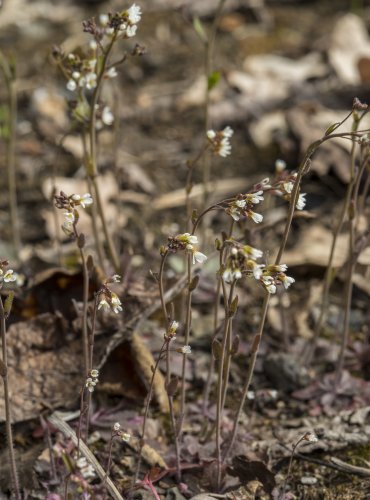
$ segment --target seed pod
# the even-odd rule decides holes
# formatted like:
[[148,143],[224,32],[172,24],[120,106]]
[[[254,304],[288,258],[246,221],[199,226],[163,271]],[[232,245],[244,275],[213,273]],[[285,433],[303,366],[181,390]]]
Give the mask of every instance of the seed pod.
[[240,338],[239,335],[236,335],[233,340],[231,350],[230,349],[230,354],[233,356],[237,354],[239,349]]
[[215,360],[219,359],[221,354],[221,351],[222,347],[220,342],[216,339],[214,339],[212,343],[212,353]]
[[169,397],[174,396],[175,392],[176,392],[179,380],[178,377],[173,377],[170,382],[166,385],[166,390]]
[[4,309],[5,317],[7,318],[10,314],[13,302],[14,296],[14,292],[9,292],[4,302]]
[[235,316],[238,306],[238,296],[236,296],[233,300],[228,310],[228,317],[231,318],[234,316]]
[[189,286],[189,292],[191,292],[195,290],[198,285],[199,281],[199,275],[196,275],[192,280]]
[[94,270],[94,261],[92,255],[88,255],[86,263],[87,267],[87,269],[90,275],[91,275]]
[[81,233],[78,238],[77,242],[78,248],[82,249],[85,245],[85,237],[83,233]]

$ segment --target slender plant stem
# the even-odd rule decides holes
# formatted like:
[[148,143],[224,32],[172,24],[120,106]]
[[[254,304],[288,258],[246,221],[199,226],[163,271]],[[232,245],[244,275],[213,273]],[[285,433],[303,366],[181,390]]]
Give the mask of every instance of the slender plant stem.
[[110,234],[104,212],[104,208],[102,204],[99,186],[96,178],[98,174],[97,164],[96,123],[96,107],[101,90],[103,77],[106,69],[108,58],[110,54],[116,38],[114,35],[112,39],[101,59],[101,66],[97,78],[96,86],[93,93],[90,105],[89,138],[90,149],[87,167],[87,174],[90,178],[93,186],[94,192],[96,198],[98,211],[102,222],[103,230],[108,248],[109,253],[113,266],[118,274],[120,271],[120,262]]
[[[192,276],[192,257],[189,253],[187,256],[187,286],[186,309],[186,313],[184,339],[184,343],[186,346],[189,345],[190,332],[191,326],[191,306],[192,292],[191,288]],[[180,421],[178,431],[178,436],[180,436],[185,416],[186,394],[186,370],[187,354],[184,352],[182,362],[182,371],[181,375],[182,381],[181,389],[180,406]]]
[[13,72],[8,62],[0,51],[0,67],[3,73],[8,93],[8,115],[9,134],[7,144],[7,175],[10,219],[12,240],[16,258],[19,259],[19,254],[21,241],[20,236],[20,225],[18,209],[16,186],[16,153],[15,149],[16,145],[17,104],[17,94]]
[[252,380],[256,362],[264,327],[269,303],[270,296],[268,292],[266,292],[262,307],[260,323],[258,331],[253,340],[250,353],[250,359],[245,381],[242,391],[240,402],[234,419],[230,440],[223,454],[223,459],[224,461],[227,457],[234,444],[237,432],[239,421]]
[[143,419],[143,424],[141,433],[141,437],[138,455],[138,460],[134,480],[133,486],[135,485],[139,477],[141,465],[142,457],[142,451],[145,443],[144,439],[145,435],[146,427],[149,411],[151,401],[153,392],[155,376],[157,372],[159,363],[162,358],[166,350],[168,339],[165,339],[162,345],[157,359],[152,371],[152,375],[149,388],[148,395],[147,394],[145,409]]
[[[217,8],[209,34],[206,41],[205,62],[205,72],[206,82],[204,108],[204,121],[205,133],[210,129],[210,118],[209,114],[210,102],[210,91],[209,80],[213,70],[213,63],[214,49],[217,32],[222,11],[226,0],[219,0]],[[209,193],[209,184],[211,176],[211,165],[209,156],[204,157],[203,174],[204,200],[204,204],[206,204]]]
[[[105,269],[103,257],[104,253],[103,249],[99,235],[98,226],[98,213],[96,204],[93,203],[91,208],[92,210],[92,227],[95,244],[97,254],[99,263],[104,273]],[[89,157],[87,149],[87,142],[85,133],[82,133],[81,136],[84,154],[84,159],[85,169],[88,170],[88,159]],[[94,187],[90,176],[87,176],[88,189],[90,193],[94,193]]]
[[358,256],[355,251],[356,230],[355,226],[356,208],[358,204],[358,198],[359,186],[368,161],[368,156],[366,155],[362,162],[361,167],[357,173],[357,176],[352,180],[353,188],[351,195],[351,200],[349,214],[349,232],[348,265],[345,290],[343,298],[344,314],[343,323],[341,344],[336,371],[334,386],[334,390],[336,391],[339,385],[344,365],[345,352],[349,339],[349,324],[351,304],[352,300],[353,284],[352,280]]
[[[353,140],[350,155],[351,161],[351,165],[350,169],[351,175],[350,181],[348,185],[345,198],[335,230],[333,235],[328,262],[325,273],[324,280],[324,285],[320,309],[320,313],[315,328],[313,337],[310,342],[306,347],[303,352],[304,361],[307,365],[311,363],[318,339],[321,333],[322,328],[326,315],[329,302],[329,294],[330,288],[333,278],[333,262],[335,250],[340,232],[341,232],[348,209],[352,193],[356,153],[356,144]],[[353,125],[353,131],[355,132],[358,128],[361,119],[355,119]]]
[[0,296],[0,324],[2,347],[2,355],[3,371],[2,375],[4,387],[5,420],[6,432],[9,457],[9,463],[14,493],[16,500],[21,500],[18,476],[13,445],[13,438],[11,422],[10,392],[9,387],[8,367],[7,350],[6,327],[6,321],[5,312],[2,300]]
[[82,338],[83,348],[84,370],[84,374],[87,379],[89,371],[89,342],[88,333],[87,318],[88,304],[89,282],[89,276],[86,259],[85,253],[83,248],[84,242],[81,247],[79,240],[81,235],[78,231],[76,222],[73,223],[73,230],[79,250],[80,255],[82,264],[83,280],[83,300],[82,323]]
[[[328,134],[310,145],[299,167],[291,197],[288,215],[282,239],[275,262],[275,266],[279,264],[283,255],[288,238],[299,194],[301,180],[307,169],[311,157],[321,144],[328,140],[336,137],[349,138],[361,138],[364,132],[352,132],[340,134],[336,133]],[[262,307],[260,323],[258,331],[253,340],[251,350],[251,357],[245,382],[242,391],[242,396],[237,410],[234,419],[233,427],[228,445],[225,449],[223,456],[224,461],[230,452],[234,444],[237,432],[238,424],[252,379],[264,328],[269,302],[269,294],[266,292]],[[350,113],[343,122],[351,116]]]
[[[170,417],[172,429],[174,436],[175,453],[176,465],[176,478],[179,484],[181,481],[181,475],[180,452],[178,433],[176,427],[176,423],[174,409],[173,399],[173,395],[168,393],[168,397]],[[171,381],[170,349],[169,348],[170,342],[167,342],[166,347],[166,385],[167,390]]]
[[[218,371],[217,398],[216,417],[216,442],[217,464],[217,488],[220,489],[222,476],[222,462],[221,441],[222,437],[221,435],[222,413],[223,386],[224,372],[225,367],[224,365],[225,361],[228,333],[230,322],[231,320],[230,307],[233,300],[233,294],[235,286],[235,280],[231,285],[227,302],[225,300],[225,318],[224,329],[221,347],[221,351],[219,355],[218,364],[219,362]],[[222,276],[221,279],[225,297],[227,296],[225,284]]]
[[305,440],[305,436],[301,436],[298,441],[294,444],[290,458],[289,463],[287,474],[284,483],[282,491],[282,493],[279,497],[279,500],[283,500],[285,498],[285,494],[287,485],[287,482],[289,479],[292,467],[294,457],[295,453],[296,450],[303,440]]

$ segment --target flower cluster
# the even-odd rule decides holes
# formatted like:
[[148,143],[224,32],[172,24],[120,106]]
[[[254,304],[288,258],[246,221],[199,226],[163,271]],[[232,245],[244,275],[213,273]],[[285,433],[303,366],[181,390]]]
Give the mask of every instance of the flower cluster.
[[289,288],[291,284],[295,282],[294,278],[288,276],[284,273],[287,269],[287,265],[283,264],[277,265],[269,265],[264,269],[261,277],[261,281],[264,287],[268,292],[272,294],[276,292],[277,285],[282,284],[286,290]]
[[18,277],[17,273],[16,273],[11,269],[7,269],[9,262],[6,260],[0,260],[0,289],[4,284],[17,281]]
[[119,422],[116,422],[113,426],[113,430],[114,436],[118,436],[119,437],[125,442],[129,442],[131,438],[131,435],[121,430],[121,426]]
[[225,210],[235,221],[239,221],[241,217],[245,217],[253,220],[256,224],[261,223],[263,219],[262,215],[253,211],[254,206],[264,200],[263,194],[263,190],[258,190],[258,191],[246,194],[240,194],[229,203]]
[[253,276],[256,280],[260,280],[263,271],[262,271],[265,266],[256,262],[256,260],[262,257],[263,253],[259,250],[248,245],[242,245],[237,242],[230,240],[231,247],[223,270],[222,277],[226,282],[231,283],[236,280],[240,279],[244,276]]
[[192,255],[192,260],[193,264],[198,263],[202,263],[207,260],[207,256],[201,252],[197,250],[198,240],[197,236],[189,233],[183,233],[185,234],[180,234],[174,237],[169,237],[167,246],[165,249],[161,248],[161,254],[164,251],[175,252],[184,250]]
[[[297,173],[290,173],[286,168],[286,163],[282,160],[276,160],[275,165],[275,169],[277,176],[273,184],[272,189],[273,194],[282,197],[285,201],[290,201],[291,197],[297,177]],[[306,203],[306,193],[300,193],[296,205],[297,210],[304,210]]]
[[76,464],[76,465],[79,470],[79,471],[84,479],[91,479],[96,477],[95,471],[92,465],[88,463],[86,457],[81,457],[77,459]]
[[233,130],[228,125],[223,131],[219,131],[215,132],[214,130],[207,130],[207,137],[210,144],[214,153],[222,157],[225,157],[231,154],[231,148],[230,139],[233,134]]
[[90,375],[86,380],[85,386],[88,390],[89,392],[93,393],[98,382],[99,371],[95,369],[94,369],[90,371]]
[[243,245],[235,241],[229,240],[230,248],[222,273],[222,277],[227,283],[231,283],[243,277],[253,277],[271,294],[276,293],[277,285],[282,284],[286,290],[295,280],[285,274],[287,267],[285,264],[277,265],[267,265],[256,263],[263,255],[262,251],[248,245]]
[[168,327],[166,332],[164,335],[165,340],[172,340],[176,339],[176,335],[179,324],[177,321],[172,321]]
[[319,441],[319,439],[316,434],[310,431],[308,431],[302,438],[303,440],[314,443]]
[[115,275],[105,281],[100,289],[97,293],[98,301],[99,299],[98,305],[98,309],[108,310],[112,310],[113,312],[117,314],[123,310],[120,300],[116,293],[115,293],[110,289],[109,285],[113,283],[119,283],[121,279],[120,275]]
[[184,346],[177,348],[176,351],[182,354],[191,354],[191,346],[189,345],[184,345]]
[[55,206],[59,209],[63,209],[64,220],[62,228],[66,234],[70,236],[74,234],[74,227],[77,223],[79,218],[79,214],[76,207],[82,206],[80,207],[85,208],[93,203],[93,198],[92,200],[91,194],[87,193],[82,195],[76,194],[72,194],[71,196],[67,196],[62,190],[59,195],[55,195]]
[[109,37],[124,38],[130,38],[136,35],[137,25],[140,22],[142,13],[140,7],[135,4],[133,4],[130,8],[119,13],[104,15],[106,14],[101,15],[99,19],[101,25],[104,29],[104,34]]

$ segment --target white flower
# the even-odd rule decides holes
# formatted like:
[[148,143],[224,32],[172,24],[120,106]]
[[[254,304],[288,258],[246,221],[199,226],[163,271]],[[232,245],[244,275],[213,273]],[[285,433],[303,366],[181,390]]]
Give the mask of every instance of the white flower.
[[224,136],[224,137],[229,138],[231,138],[234,132],[232,128],[229,126],[227,126],[222,132]]
[[97,64],[97,59],[94,58],[94,59],[89,60],[87,64],[88,67],[91,72],[94,72],[95,69]]
[[112,281],[116,283],[119,283],[121,279],[121,276],[117,274],[116,274],[112,276]]
[[235,201],[235,205],[240,208],[244,208],[246,205],[246,200],[242,199],[244,200],[237,200]]
[[78,80],[80,77],[81,76],[80,72],[76,71],[75,70],[72,74],[72,78],[75,80]]
[[116,68],[113,66],[109,68],[107,72],[106,70],[105,77],[108,78],[115,78],[118,74]]
[[106,14],[101,14],[99,17],[99,21],[102,26],[106,26],[108,24],[109,20],[109,16]]
[[252,400],[256,399],[255,398],[255,392],[253,391],[247,391],[247,399]]
[[196,245],[198,244],[198,240],[197,236],[193,235],[189,233],[183,233],[185,234],[181,235],[188,243],[192,245]]
[[78,82],[78,86],[80,87],[84,87],[86,83],[86,79],[85,77],[81,77]]
[[103,108],[102,115],[102,121],[105,125],[109,126],[113,124],[114,120],[114,116],[108,106],[106,106]]
[[85,81],[86,88],[90,90],[96,87],[97,83],[97,77],[96,73],[90,72],[86,74]]
[[136,35],[137,27],[136,25],[131,25],[133,26],[128,26],[126,30],[126,35],[129,39],[130,38]]
[[303,210],[306,204],[306,198],[305,200],[306,194],[307,193],[303,193],[301,194],[300,194],[297,202],[296,207],[298,210]]
[[216,136],[216,132],[213,130],[208,130],[206,136],[207,134],[208,139],[213,140]]
[[236,207],[231,207],[228,211],[229,215],[236,221],[239,221],[240,219],[240,213],[238,208]]
[[65,221],[64,224],[66,226],[71,226],[75,221],[75,216],[73,212],[65,211],[64,214]]
[[168,330],[170,334],[172,334],[176,333],[177,330],[179,326],[179,322],[175,321],[172,321],[172,322],[169,327],[169,330]]
[[89,464],[84,468],[80,470],[80,471],[84,479],[95,478],[96,476],[95,471],[92,465],[90,464]]
[[286,169],[286,162],[284,160],[278,159],[277,159],[275,163],[275,168],[276,172],[280,173]]
[[207,259],[207,256],[204,254],[198,251],[194,251],[193,254],[193,264],[197,263],[196,262],[200,263],[204,263]]
[[123,310],[121,305],[121,301],[120,300],[116,294],[112,292],[111,295],[111,304],[113,311],[117,314]]
[[120,423],[116,422],[113,426],[113,430],[116,432],[119,431],[121,426],[120,427]]
[[107,27],[105,31],[106,35],[110,36],[114,34],[114,29],[113,27],[109,27],[108,29]]
[[240,270],[240,269],[233,270],[229,268],[226,268],[222,276],[225,282],[226,281],[227,283],[231,283],[235,280],[240,279],[242,278],[242,274]]
[[257,191],[259,192],[253,193],[248,195],[248,200],[254,204],[258,204],[259,202],[264,200],[263,193],[263,191]]
[[142,15],[140,6],[138,6],[135,4],[133,4],[127,11],[128,19],[130,23],[134,24],[138,23],[141,19],[141,15]]
[[98,306],[98,310],[100,310],[102,308],[106,310],[110,310],[110,305],[107,301],[106,299],[102,299],[102,301],[101,299]]
[[129,433],[121,432],[120,435],[121,439],[125,442],[129,442],[131,438],[131,435]]
[[266,286],[266,290],[271,294],[275,294],[276,292],[276,286],[272,283],[267,285]]
[[183,345],[185,346],[181,347],[181,352],[184,354],[191,354],[191,346],[189,345]]
[[248,245],[245,245],[243,248],[244,253],[251,257],[251,258],[255,260],[262,257],[263,256],[263,252],[260,250],[255,248]]
[[276,285],[275,285],[272,277],[270,276],[262,276],[262,281],[265,286],[266,290],[271,294],[277,293],[276,292]]
[[94,392],[95,387],[97,383],[97,381],[91,378],[87,378],[85,386],[88,390],[90,393]]
[[231,145],[229,142],[229,141],[228,137],[226,137],[221,140],[220,147],[219,147],[217,152],[221,157],[225,157],[231,154]]
[[319,439],[318,438],[313,432],[308,432],[304,435],[303,439],[310,442],[318,442]]
[[77,86],[76,82],[72,79],[71,79],[67,82],[66,86],[67,90],[71,91],[72,92],[76,90]]
[[292,192],[294,185],[291,181],[284,183],[283,186],[286,192],[286,193],[290,194]]
[[251,210],[248,214],[251,219],[252,217],[252,219],[256,224],[261,223],[263,219],[263,215],[256,213],[252,211]]
[[92,369],[90,373],[91,377],[93,378],[97,378],[99,375],[99,371],[96,369]]
[[4,282],[8,283],[9,282],[13,282],[17,280],[18,275],[12,269],[8,269],[3,276],[3,278]]
[[253,275],[256,280],[259,280],[261,278],[264,266],[265,265],[260,264],[256,264],[253,268]]
[[80,199],[80,205],[84,208],[87,206],[85,205],[90,205],[94,202],[93,201],[92,197],[90,193],[85,193]]
[[279,265],[274,265],[268,266],[268,269],[275,270],[273,271],[279,272],[283,272],[287,271],[288,267],[286,264],[277,264]]
[[82,468],[86,467],[88,464],[86,457],[82,456],[84,457],[80,457],[76,462],[76,466],[81,469]]
[[91,40],[89,44],[91,50],[96,50],[97,48],[97,42],[95,40]]
[[285,289],[287,289],[289,288],[291,284],[295,282],[295,279],[291,277],[288,276],[284,276],[281,280],[283,284]]

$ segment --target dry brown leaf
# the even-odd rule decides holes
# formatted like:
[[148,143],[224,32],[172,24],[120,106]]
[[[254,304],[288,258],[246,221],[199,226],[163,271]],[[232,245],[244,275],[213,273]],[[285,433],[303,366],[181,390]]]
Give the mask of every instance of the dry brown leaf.
[[[328,263],[331,245],[333,237],[332,231],[317,223],[312,225],[304,231],[302,233],[298,241],[293,249],[289,250],[284,253],[284,261],[290,266],[308,264],[326,267]],[[343,234],[338,237],[336,248],[334,253],[333,266],[340,267],[344,264],[347,258],[348,248],[348,234]]]
[[150,446],[148,444],[144,444],[143,448],[142,449],[142,456],[146,463],[152,467],[157,466],[158,466],[164,469],[167,469],[168,467],[161,455],[154,449]]

